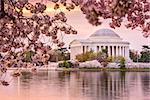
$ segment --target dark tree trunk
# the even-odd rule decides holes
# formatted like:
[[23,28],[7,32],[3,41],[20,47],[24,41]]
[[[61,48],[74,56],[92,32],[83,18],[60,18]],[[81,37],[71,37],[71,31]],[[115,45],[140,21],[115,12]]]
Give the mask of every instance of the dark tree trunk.
[[0,19],[4,17],[5,16],[4,5],[4,0],[0,0],[1,7],[0,5],[1,8],[0,9]]
[[1,12],[4,12],[4,0],[2,0],[0,1],[1,3]]

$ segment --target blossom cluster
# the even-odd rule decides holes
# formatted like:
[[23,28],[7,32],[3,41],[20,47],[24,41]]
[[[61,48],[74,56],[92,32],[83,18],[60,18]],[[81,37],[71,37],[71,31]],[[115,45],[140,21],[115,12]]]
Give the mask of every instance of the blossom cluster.
[[[77,34],[77,31],[73,29],[74,28],[67,24],[67,17],[66,17],[64,12],[61,11],[53,15],[48,15],[44,12],[47,8],[46,4],[42,2],[37,2],[34,4],[28,0],[1,0],[0,27],[0,43],[1,47],[0,50],[1,52],[5,52],[19,48],[23,48],[26,46],[29,48],[33,47],[36,51],[37,48],[43,49],[48,47],[50,49],[50,45],[46,46],[43,42],[40,41],[41,34],[47,37],[51,38],[51,42],[55,44],[59,47],[61,47],[65,44],[58,37],[58,33],[73,34]],[[125,22],[127,28],[129,28],[133,29],[138,28],[142,29],[143,33],[144,33],[144,37],[148,37],[150,33],[150,1],[146,0],[47,0],[50,2],[54,3],[54,9],[56,10],[60,8],[60,5],[62,5],[69,11],[73,10],[77,5],[85,15],[85,16],[89,23],[96,26],[102,24],[104,18],[105,19],[109,19],[111,20],[110,24],[109,24],[111,28],[114,28],[119,27]],[[23,10],[25,9],[31,12],[31,16],[25,16]]]
[[[64,12],[61,12],[61,11],[53,15],[49,15],[44,12],[47,9],[46,4],[38,2],[34,4],[31,3],[27,0],[1,0],[1,4],[5,5],[4,6],[3,8],[1,5],[1,11],[3,11],[0,17],[0,43],[1,49],[0,47],[0,52],[6,52],[11,51],[22,48],[24,49],[27,48],[34,48],[35,52],[38,49],[47,50],[47,51],[51,49],[51,45],[54,44],[55,44],[60,48],[64,46],[64,42],[58,37],[58,33],[65,34],[77,34],[77,31],[71,26],[67,24],[67,19]],[[50,45],[46,45],[40,40],[41,36],[44,36],[50,39],[52,41],[48,41],[51,43],[46,43]],[[23,10],[25,9],[29,11],[30,11],[31,16],[25,16]],[[65,0],[62,0],[61,3],[65,3]],[[54,0],[51,2],[55,2],[58,0]],[[56,5],[55,4],[54,9],[56,8]],[[68,5],[68,10],[70,9]]]
[[104,18],[105,19],[109,19],[111,20],[110,24],[109,24],[111,28],[114,28],[119,27],[124,23],[127,28],[135,29],[136,28],[140,28],[143,33],[144,33],[144,37],[148,37],[150,34],[150,1],[148,0],[86,0],[86,3],[85,0],[72,0],[73,3],[80,6],[81,11],[85,14],[87,19],[92,25],[97,25],[95,26],[102,24]]
[[[46,54],[51,50],[53,45],[55,45],[61,48],[64,46],[64,42],[62,41],[62,37],[59,37],[60,34],[73,34],[77,34],[77,31],[71,26],[67,24],[67,18],[64,12],[60,10],[58,13],[58,10],[63,6],[67,9],[65,10],[71,11],[78,7],[82,12],[85,16],[89,23],[96,26],[101,25],[105,19],[109,19],[110,21],[109,25],[112,28],[120,27],[124,23],[127,28],[136,29],[134,28],[139,28],[144,33],[144,37],[148,37],[150,34],[150,1],[148,0],[46,0],[54,4],[53,9],[57,11],[57,12],[52,15],[53,14],[46,14],[45,11],[47,9],[47,5],[43,2],[37,2],[35,1],[34,3],[29,0],[0,0],[0,53],[8,53],[12,51],[13,52],[17,50],[21,50],[24,51],[28,50],[41,51],[41,54],[37,56],[34,56],[34,61],[38,59],[42,59],[47,60],[47,56],[44,54]],[[25,10],[26,10],[30,12],[30,16],[25,16],[24,11]],[[45,41],[44,43],[42,38],[40,37],[45,37],[49,40],[47,44]],[[8,86],[7,82],[3,81],[1,83]],[[11,58],[14,60],[14,59],[18,62],[20,61],[15,58]],[[8,60],[9,59],[4,59],[1,61],[5,60],[4,62]],[[3,69],[2,72],[5,72],[5,69]],[[45,58],[40,58],[43,57]],[[14,74],[17,75],[19,74]]]

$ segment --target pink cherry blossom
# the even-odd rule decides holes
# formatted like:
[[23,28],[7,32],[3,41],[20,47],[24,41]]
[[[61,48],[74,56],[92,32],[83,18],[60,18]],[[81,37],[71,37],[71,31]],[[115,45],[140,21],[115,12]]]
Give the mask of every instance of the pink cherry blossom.
[[[54,4],[53,9],[56,10],[55,14],[48,14],[44,11],[48,8],[47,5],[43,2],[37,2],[33,3],[27,0],[1,0],[2,2],[0,8],[1,8],[0,17],[0,52],[6,52],[9,54],[10,51],[13,52],[18,49],[22,49],[22,53],[26,51],[32,50],[36,53],[41,50],[41,55],[38,55],[39,57],[46,53],[50,50],[52,49],[52,45],[54,44],[61,48],[64,46],[64,43],[58,35],[61,31],[61,34],[77,34],[77,32],[72,26],[67,23],[67,18],[65,12],[59,10],[61,6],[65,6],[66,10],[70,11],[74,10],[77,6],[81,11],[90,24],[97,26],[103,24],[103,20],[101,19],[107,19],[111,20],[109,24],[111,28],[114,28],[119,27],[125,23],[127,28],[136,29],[134,28],[139,28],[142,30],[143,34],[144,37],[148,37],[150,34],[150,1],[148,0],[48,0],[48,2],[50,2]],[[28,10],[30,12],[30,16],[25,16],[24,9]],[[48,38],[52,41],[48,41],[48,43],[42,42],[43,37],[44,38]]]

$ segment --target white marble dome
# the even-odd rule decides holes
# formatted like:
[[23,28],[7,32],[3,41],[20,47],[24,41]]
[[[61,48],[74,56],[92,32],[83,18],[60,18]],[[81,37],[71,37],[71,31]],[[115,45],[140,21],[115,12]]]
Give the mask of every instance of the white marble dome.
[[71,59],[75,59],[76,57],[76,55],[84,53],[89,51],[92,50],[95,52],[100,52],[104,49],[106,49],[108,54],[108,56],[112,57],[116,57],[121,56],[128,60],[129,58],[129,42],[123,41],[123,40],[118,34],[113,31],[109,29],[105,29],[107,28],[103,29],[100,29],[98,30],[89,37],[90,38],[79,40],[77,39],[72,41],[70,44],[71,55]]
[[120,38],[120,36],[113,31],[109,29],[100,29],[98,30],[89,37],[100,37],[98,36],[103,37],[113,37]]

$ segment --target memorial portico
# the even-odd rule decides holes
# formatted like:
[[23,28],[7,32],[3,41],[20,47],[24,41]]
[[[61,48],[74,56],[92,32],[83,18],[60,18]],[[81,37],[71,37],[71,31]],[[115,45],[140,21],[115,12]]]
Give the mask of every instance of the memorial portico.
[[103,51],[101,50],[103,49],[107,49],[108,53],[108,56],[116,57],[118,56],[122,56],[126,58],[124,59],[129,59],[129,42],[123,41],[118,34],[113,31],[109,29],[101,29],[97,31],[93,34],[87,39],[83,40],[74,40],[70,43],[71,55],[71,59],[75,59],[76,55],[79,54],[92,50],[95,52]]

